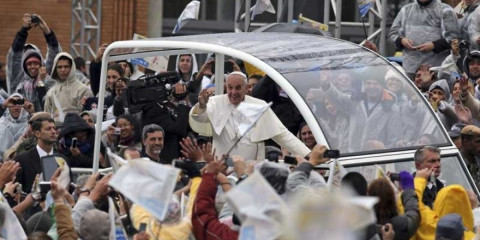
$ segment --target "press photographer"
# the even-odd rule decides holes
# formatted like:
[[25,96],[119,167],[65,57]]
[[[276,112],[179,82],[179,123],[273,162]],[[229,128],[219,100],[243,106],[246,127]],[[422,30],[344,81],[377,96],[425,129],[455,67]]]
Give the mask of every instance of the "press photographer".
[[129,113],[141,112],[143,121],[142,126],[153,124],[161,125],[165,132],[164,139],[165,145],[160,154],[160,158],[167,163],[171,163],[172,159],[180,157],[180,148],[177,143],[183,138],[186,137],[189,129],[188,122],[188,115],[191,108],[186,105],[188,92],[192,90],[188,84],[180,83],[180,79],[177,72],[166,72],[150,76],[145,76],[135,81],[130,82],[126,91]]

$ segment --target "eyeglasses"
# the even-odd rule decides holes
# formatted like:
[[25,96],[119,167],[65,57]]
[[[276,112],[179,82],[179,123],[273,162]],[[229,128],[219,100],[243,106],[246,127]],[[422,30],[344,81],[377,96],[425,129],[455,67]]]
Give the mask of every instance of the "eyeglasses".
[[118,128],[125,128],[131,125],[130,123],[126,123],[126,124],[117,125]]

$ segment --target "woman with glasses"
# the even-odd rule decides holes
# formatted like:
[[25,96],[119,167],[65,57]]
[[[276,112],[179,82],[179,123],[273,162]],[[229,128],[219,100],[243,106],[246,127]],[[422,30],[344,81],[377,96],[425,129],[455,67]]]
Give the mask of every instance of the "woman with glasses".
[[136,147],[141,149],[142,145],[141,146],[139,127],[136,120],[133,116],[129,115],[122,115],[117,118],[112,126],[109,126],[105,134],[102,139],[102,142],[112,149],[116,151],[124,147]]

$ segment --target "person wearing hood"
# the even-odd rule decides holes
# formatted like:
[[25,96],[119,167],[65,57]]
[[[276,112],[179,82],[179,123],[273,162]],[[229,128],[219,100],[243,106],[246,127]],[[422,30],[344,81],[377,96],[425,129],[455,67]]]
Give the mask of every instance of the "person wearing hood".
[[84,111],[79,114],[86,123],[93,128],[95,128],[96,118],[96,116],[92,113],[88,111]]
[[439,66],[449,53],[446,50],[450,49],[450,41],[458,36],[458,24],[456,15],[451,6],[445,4],[438,0],[417,0],[414,2],[403,6],[393,23],[389,33],[389,40],[396,45],[396,47],[403,50],[403,67],[412,80],[416,70],[421,64],[426,63],[435,66]]
[[454,108],[448,103],[450,100],[450,89],[446,80],[444,78],[433,83],[430,87],[428,92],[429,96],[429,101],[432,107],[443,125],[447,129],[451,129],[452,125],[456,123],[458,119]]
[[2,107],[6,106],[6,110],[4,116],[0,118],[0,136],[2,137],[2,141],[0,141],[0,160],[3,159],[3,153],[8,149],[20,138],[21,138],[26,131],[28,127],[28,118],[30,113],[31,115],[34,111],[33,106],[30,102],[21,102],[25,99],[19,94],[14,94],[5,101]]
[[[34,103],[36,111],[40,111],[44,105],[40,104],[43,96],[37,96],[38,92],[34,89],[38,87],[42,87],[42,84],[47,84],[48,80],[47,74],[52,70],[54,57],[62,51],[55,34],[44,21],[41,16],[32,14],[25,13],[23,17],[23,23],[22,27],[15,37],[11,47],[8,52],[7,59],[7,84],[9,93],[18,92],[22,93],[30,102]],[[43,59],[42,55],[38,47],[32,44],[26,44],[28,34],[31,29],[36,27],[40,28],[44,34],[47,45],[47,52],[46,59]],[[38,63],[28,65],[26,61],[30,59],[31,56],[35,56],[39,60]],[[38,19],[38,23],[36,23],[31,19]],[[18,86],[23,82],[24,86]],[[23,92],[19,91],[22,88]]]
[[414,180],[415,191],[418,197],[418,203],[420,214],[420,224],[413,238],[418,240],[431,239],[435,239],[437,224],[443,216],[454,213],[459,214],[462,218],[463,224],[465,227],[464,233],[465,239],[472,239],[476,236],[473,231],[474,221],[471,202],[467,192],[461,185],[452,185],[445,187],[439,191],[432,209],[423,203],[423,193],[428,183],[432,170],[428,168],[417,171]]
[[[200,80],[196,80],[196,76],[198,75],[198,67],[196,58],[194,54],[184,54],[182,55],[178,55],[176,60],[175,71],[179,72],[180,80],[177,84],[186,84],[186,92],[188,100],[191,104],[187,104],[188,106],[193,105],[197,103],[197,97],[201,89],[202,77]],[[176,98],[179,101],[184,100],[180,93]]]
[[175,70],[180,74],[181,80],[181,81],[185,83],[194,80],[194,74],[198,72],[198,67],[195,55],[191,54],[185,54],[177,56],[176,63],[176,68]]
[[467,42],[471,41],[470,40],[469,29],[473,27],[472,25],[473,14],[477,8],[479,4],[479,0],[464,0],[463,3],[464,3],[463,12],[459,13],[461,14],[461,18],[458,19],[460,30],[460,40]]
[[469,22],[467,26],[468,26],[468,34],[470,45],[470,49],[480,50],[480,10],[477,6],[479,5],[478,1],[474,1],[475,3],[471,5],[475,6],[471,12],[469,8]]
[[[408,98],[404,91],[403,77],[400,76],[397,72],[392,69],[390,69],[386,72],[385,77],[386,89],[390,91],[396,95],[396,98],[397,104],[402,105],[408,101]],[[397,71],[398,69],[401,73],[405,74],[405,72],[402,67],[398,66],[398,68],[396,65]]]
[[56,115],[62,112],[66,114],[69,112],[80,113],[83,107],[80,101],[84,98],[92,97],[93,95],[91,89],[75,78],[76,67],[71,55],[65,52],[61,52],[55,57],[54,64],[54,68],[51,75],[56,82],[54,86],[48,91],[45,101],[45,111]]
[[[74,167],[80,167],[91,168],[93,163],[94,130],[91,126],[86,123],[78,114],[72,113],[68,113],[65,118],[65,120],[61,129],[58,137],[59,145],[59,152],[68,158],[69,166]],[[76,139],[76,144],[74,143],[74,139]]]

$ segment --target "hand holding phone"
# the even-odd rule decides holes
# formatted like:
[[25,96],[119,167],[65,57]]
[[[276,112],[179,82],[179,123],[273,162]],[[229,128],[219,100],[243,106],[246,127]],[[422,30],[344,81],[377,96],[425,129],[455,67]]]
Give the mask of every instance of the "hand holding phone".
[[71,147],[73,148],[77,148],[77,138],[73,137],[75,138],[72,138],[72,143]]
[[146,228],[147,224],[145,223],[141,223],[138,231],[141,232],[147,231],[146,230]]
[[340,156],[340,151],[338,150],[326,150],[324,153],[323,157],[326,158],[339,158]]
[[284,159],[284,163],[286,164],[295,165],[295,166],[297,165],[297,161],[295,157],[293,156],[285,156]]

